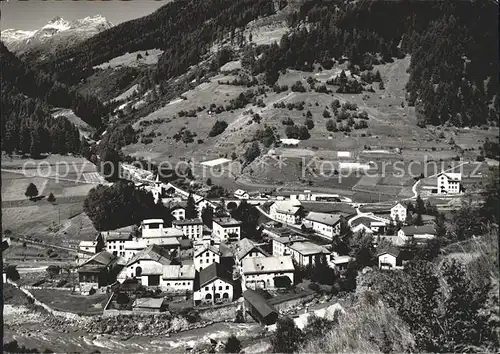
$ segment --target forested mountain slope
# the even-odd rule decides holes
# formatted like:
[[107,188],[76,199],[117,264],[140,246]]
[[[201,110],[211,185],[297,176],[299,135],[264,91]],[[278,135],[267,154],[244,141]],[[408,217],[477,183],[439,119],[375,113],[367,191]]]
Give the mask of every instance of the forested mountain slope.
[[190,66],[199,62],[201,55],[205,53],[212,42],[226,33],[244,25],[256,17],[268,15],[274,12],[274,1],[265,0],[191,0],[187,1],[175,1],[166,5],[150,15],[118,25],[93,37],[79,45],[58,53],[43,64],[43,67],[55,73],[56,77],[64,82],[75,84],[82,78],[87,77],[93,72],[92,66],[100,64],[125,53],[154,48],[158,48],[165,51],[159,61],[156,73],[156,81],[160,81],[182,73]]
[[498,2],[486,0],[427,2],[409,0],[401,1],[334,1],[310,0],[289,21],[296,26],[290,36],[283,36],[280,45],[272,45],[263,50],[263,56],[258,60],[254,60],[252,54],[249,65],[254,73],[265,73],[267,82],[271,85],[278,79],[280,69],[291,68],[310,71],[317,62],[327,69],[333,65],[332,58],[338,59],[343,56],[362,70],[371,68],[373,64],[390,61],[392,57],[401,57],[408,53],[412,55],[409,81],[407,87],[409,105],[416,105],[420,125],[448,123],[459,126],[479,125],[488,122],[497,122],[500,109],[498,95],[498,46],[497,42],[498,20]]
[[101,127],[101,118],[107,114],[107,109],[96,98],[79,94],[76,90],[54,80],[47,74],[30,68],[7,49],[2,42],[0,44],[1,99],[2,149],[8,152],[16,150],[36,156],[41,153],[50,152],[64,154],[70,152],[79,152],[81,143],[78,129],[65,118],[54,119],[50,113],[51,107],[59,107],[70,108],[87,123],[94,127]]

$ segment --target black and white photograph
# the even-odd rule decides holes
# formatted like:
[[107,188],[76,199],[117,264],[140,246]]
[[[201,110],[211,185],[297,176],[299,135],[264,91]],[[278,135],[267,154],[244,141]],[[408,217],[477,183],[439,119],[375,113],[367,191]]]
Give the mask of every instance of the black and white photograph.
[[131,354],[136,353],[302,353],[500,353],[500,267],[499,263],[500,181],[500,113],[498,0],[0,0],[1,178],[2,352],[11,353]]

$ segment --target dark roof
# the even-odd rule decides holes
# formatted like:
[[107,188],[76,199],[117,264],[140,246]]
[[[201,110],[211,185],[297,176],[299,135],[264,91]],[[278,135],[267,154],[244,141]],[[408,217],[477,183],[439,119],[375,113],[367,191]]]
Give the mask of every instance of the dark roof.
[[203,223],[203,221],[201,219],[197,218],[193,219],[175,220],[172,223],[172,225],[194,225],[192,224],[198,225],[202,225]]
[[403,232],[404,232],[405,236],[419,234],[435,234],[435,229],[433,225],[425,225],[421,226],[406,226],[402,228]]
[[214,218],[213,221],[223,227],[233,226],[237,226],[241,225],[241,221],[239,221],[233,218],[229,217],[224,217],[222,218]]
[[116,259],[117,257],[110,253],[106,251],[101,251],[90,258],[82,265],[91,265],[96,263],[101,265],[106,266]]
[[101,265],[95,265],[85,264],[78,268],[78,273],[101,273],[106,267],[107,266]]
[[105,235],[104,236],[107,242],[111,241],[120,240],[131,240],[132,238],[132,236],[130,232],[126,233],[120,232],[121,233],[115,232],[110,232],[109,234]]
[[249,289],[245,291],[244,290],[243,295],[244,299],[248,301],[263,318],[267,317],[270,314],[274,313],[278,314],[278,312],[273,306],[269,304],[265,298],[254,290]]
[[239,246],[239,250],[237,256],[238,260],[240,260],[244,257],[250,252],[255,249],[256,250],[260,252],[265,256],[269,256],[270,255],[261,248],[261,247],[257,246],[255,242],[252,241],[247,238],[243,238],[245,239],[240,240],[238,246]]
[[202,269],[199,274],[200,288],[207,284],[218,278],[230,283],[233,283],[232,274],[219,263],[213,263],[206,268]]
[[143,250],[137,253],[127,262],[128,267],[139,260],[151,260],[159,263],[163,265],[169,265],[171,262],[169,258],[169,251],[155,244],[149,246]]
[[395,257],[399,257],[401,250],[398,248],[391,245],[378,252],[376,256],[379,257],[380,255],[387,254],[393,255]]

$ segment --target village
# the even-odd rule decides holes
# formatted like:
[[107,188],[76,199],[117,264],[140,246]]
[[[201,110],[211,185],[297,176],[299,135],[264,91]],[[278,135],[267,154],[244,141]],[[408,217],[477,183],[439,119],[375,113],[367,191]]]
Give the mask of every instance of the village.
[[[321,308],[334,305],[339,297],[321,297],[325,288],[318,276],[338,280],[336,285],[329,286],[326,293],[341,294],[349,289],[349,278],[353,268],[360,264],[384,269],[402,269],[409,258],[407,244],[411,241],[420,246],[436,237],[434,216],[418,214],[418,222],[412,222],[411,214],[415,211],[411,201],[396,201],[379,205],[360,205],[338,195],[312,192],[307,190],[302,193],[276,193],[272,195],[249,193],[240,189],[233,192],[233,198],[209,199],[150,176],[135,183],[136,188],[150,193],[156,202],[168,206],[173,220],[167,225],[163,219],[153,218],[143,220],[140,225],[131,225],[112,230],[97,232],[94,239],[80,242],[76,264],[73,270],[75,281],[72,291],[88,297],[102,293],[107,299],[101,313],[113,316],[120,314],[153,314],[198,308],[203,309],[229,306],[237,309],[240,317],[272,326],[282,314],[291,308],[280,304],[303,304],[294,307],[295,315],[315,304]],[[373,264],[367,264],[335,246],[333,241],[347,233],[372,236],[376,252]],[[242,237],[243,222],[234,218],[231,212],[243,205],[257,208],[259,221]],[[460,194],[460,174],[442,173],[437,178],[440,184],[439,193]],[[212,210],[209,222],[203,214],[208,209]],[[4,266],[4,282],[7,277]],[[6,238],[6,247],[11,242]]]

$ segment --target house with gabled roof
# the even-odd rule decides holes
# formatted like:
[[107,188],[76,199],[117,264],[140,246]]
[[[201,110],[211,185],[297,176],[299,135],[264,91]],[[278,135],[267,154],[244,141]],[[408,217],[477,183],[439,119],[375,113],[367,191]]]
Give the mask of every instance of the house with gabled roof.
[[210,245],[204,245],[194,250],[193,257],[193,263],[195,267],[196,271],[200,272],[203,269],[209,266],[214,263],[221,263],[221,253],[218,247]]
[[441,172],[437,177],[437,194],[459,194],[462,190],[461,181],[461,177],[462,179],[461,173],[457,173]]
[[127,263],[118,276],[118,281],[121,283],[129,278],[135,278],[139,280],[143,286],[150,286],[159,287],[161,283],[161,278],[163,275],[163,267],[170,264],[171,262],[169,258],[170,255],[168,251],[157,245],[151,245],[134,255]]
[[238,251],[236,256],[238,264],[241,266],[243,259],[257,257],[266,257],[271,256],[266,252],[255,242],[246,238],[243,239],[238,242]]
[[116,281],[117,274],[121,268],[117,263],[118,258],[107,251],[101,251],[84,262],[77,270],[79,279],[80,291],[83,294],[88,294],[100,288],[110,285]]
[[341,220],[345,217],[341,214],[331,214],[315,212],[309,212],[304,221],[304,225],[311,228],[316,232],[331,239],[336,236],[340,233]]
[[275,323],[279,317],[279,313],[274,306],[270,305],[268,301],[260,294],[258,292],[251,289],[247,289],[243,294],[245,308],[251,315],[255,319],[261,323],[265,325],[271,325]]
[[434,225],[424,225],[420,226],[404,226],[398,231],[397,236],[404,240],[408,240],[409,238],[413,238],[417,241],[423,241],[434,238],[436,235],[436,233]]
[[289,224],[300,224],[302,217],[303,208],[300,201],[296,200],[285,200],[283,201],[277,201],[273,203],[270,207],[270,214],[271,218],[277,221]]
[[389,269],[393,270],[398,269],[404,269],[404,262],[409,259],[407,252],[404,251],[397,247],[390,245],[390,246],[378,252],[376,255],[378,259],[378,264],[380,269]]
[[391,219],[395,222],[399,221],[403,223],[406,221],[407,215],[407,208],[402,203],[398,202],[394,203],[396,204],[393,204],[390,210],[390,215]]
[[249,194],[245,191],[241,189],[237,189],[234,193],[234,197],[238,199],[249,199]]
[[232,277],[232,273],[225,267],[218,263],[213,263],[207,267],[202,269],[199,273],[199,285],[193,295],[194,305],[206,304],[214,304],[233,301],[234,292],[235,288],[235,284]]
[[291,256],[284,256],[276,257],[257,257],[244,259],[242,263],[242,271],[243,279],[247,288],[254,289],[261,288],[266,289],[270,289],[290,286],[294,281],[294,274],[295,268]]

